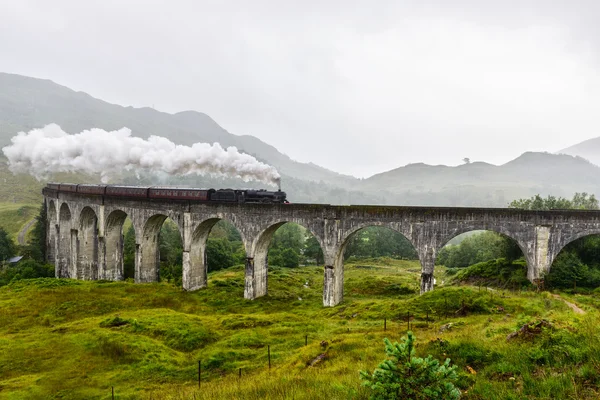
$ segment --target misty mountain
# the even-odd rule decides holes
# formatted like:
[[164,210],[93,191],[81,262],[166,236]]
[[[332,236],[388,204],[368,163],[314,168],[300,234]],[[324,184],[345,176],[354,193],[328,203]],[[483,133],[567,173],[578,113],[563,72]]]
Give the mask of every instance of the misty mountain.
[[600,137],[584,141],[562,150],[557,153],[561,154],[565,154],[582,157],[597,165],[600,165]]
[[405,204],[438,205],[505,206],[514,199],[532,196],[536,194],[570,197],[576,192],[600,193],[600,167],[592,164],[583,158],[566,155],[557,155],[546,153],[527,152],[508,163],[498,166],[481,162],[476,162],[453,167],[440,165],[412,164],[376,175],[362,182],[362,189],[368,192],[385,188],[395,200]]
[[0,73],[0,148],[10,143],[10,138],[19,132],[42,127],[53,122],[61,126],[66,132],[75,133],[94,127],[106,130],[115,130],[125,127],[131,129],[134,136],[146,138],[152,135],[163,136],[178,144],[190,145],[197,142],[219,143],[224,147],[235,146],[240,150],[272,165],[283,175],[304,180],[328,183],[334,183],[338,186],[348,186],[356,182],[355,178],[339,174],[313,164],[296,162],[270,145],[253,136],[247,135],[240,136],[229,133],[207,115],[196,111],[187,111],[171,114],[158,111],[151,108],[124,107],[102,101],[82,92],[77,92],[48,80],[39,79],[12,74]]
[[[53,122],[58,124],[67,132],[75,133],[94,127],[111,130],[129,127],[134,135],[146,138],[151,135],[164,136],[176,143],[190,145],[196,142],[220,143],[223,147],[232,146],[276,167],[283,176],[282,184],[291,202],[310,202],[340,204],[365,204],[505,207],[512,200],[537,194],[570,197],[576,192],[600,193],[600,168],[580,157],[528,152],[509,162],[499,166],[481,162],[475,162],[454,167],[439,165],[411,164],[364,179],[358,179],[333,172],[313,164],[296,162],[270,145],[250,135],[239,136],[229,133],[207,115],[196,111],[186,111],[173,114],[160,112],[150,108],[124,107],[108,103],[49,81],[10,74],[0,73],[0,147],[9,143],[11,137],[20,131],[27,131]],[[238,179],[218,177],[133,176],[123,175],[117,182],[130,184],[153,185],[159,184],[202,187],[263,187],[261,183],[251,182],[245,183]],[[44,184],[30,177],[15,177],[9,172],[5,163],[0,160],[0,201],[35,203],[41,198],[40,190]],[[590,154],[600,154],[600,138],[574,146],[574,152],[591,160]],[[98,177],[75,174],[56,174],[53,179],[78,183],[98,183]],[[589,142],[596,146],[597,153],[581,153],[593,147]]]

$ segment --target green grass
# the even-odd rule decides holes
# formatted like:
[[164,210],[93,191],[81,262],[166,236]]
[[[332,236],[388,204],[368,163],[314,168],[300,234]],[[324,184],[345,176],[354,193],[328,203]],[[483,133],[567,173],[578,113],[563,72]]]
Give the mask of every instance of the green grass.
[[20,230],[25,226],[27,222],[35,218],[39,210],[40,205],[28,205],[8,203],[0,203],[0,227],[4,228],[9,234],[15,243],[17,243],[17,236]]
[[[580,303],[581,294],[571,298],[590,312],[578,317],[562,302],[546,293],[489,291],[469,286],[436,287],[433,292],[418,296],[419,266],[415,261],[383,260],[356,260],[345,267],[345,301],[335,308],[322,308],[323,271],[318,266],[293,269],[272,268],[269,273],[269,295],[251,302],[243,299],[244,275],[242,266],[209,274],[209,288],[190,293],[167,283],[137,284],[129,282],[91,282],[49,279],[21,281],[0,289],[0,399],[109,399],[113,385],[117,399],[258,399],[270,398],[297,399],[367,399],[369,394],[360,384],[358,370],[371,370],[384,358],[383,337],[398,341],[406,331],[408,314],[418,341],[418,354],[452,358],[461,371],[459,384],[465,399],[550,398],[597,399],[600,380],[600,348],[597,310],[600,294],[590,294]],[[545,318],[555,327],[531,338],[507,341],[505,336],[527,322]],[[202,389],[197,390],[197,360],[202,360]],[[325,352],[326,358],[312,367],[306,365]],[[435,274],[438,281],[446,280],[441,267]],[[269,371],[267,353],[270,346],[272,367]],[[440,332],[441,326],[452,322],[450,329]],[[387,331],[383,330],[383,318],[387,319]],[[467,365],[478,373],[468,373]]]

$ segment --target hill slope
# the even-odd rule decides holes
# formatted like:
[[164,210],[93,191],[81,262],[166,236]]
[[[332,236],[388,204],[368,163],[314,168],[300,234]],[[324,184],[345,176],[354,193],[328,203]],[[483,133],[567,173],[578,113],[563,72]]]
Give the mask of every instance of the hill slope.
[[587,140],[567,148],[559,151],[558,154],[565,154],[582,157],[597,165],[600,165],[600,137]]
[[353,177],[345,176],[315,165],[296,162],[280,152],[275,148],[252,136],[237,136],[226,131],[207,115],[196,111],[186,111],[174,114],[160,112],[151,108],[124,107],[102,101],[82,92],[77,92],[48,80],[39,79],[12,74],[0,73],[0,148],[10,143],[10,138],[20,131],[27,131],[54,122],[70,133],[76,133],[94,127],[112,131],[126,126],[132,130],[133,135],[145,138],[151,135],[165,136],[176,143],[190,145],[197,142],[220,143],[223,147],[234,146],[274,166],[284,175],[311,181],[321,181],[342,186],[350,185],[357,180]]
[[402,198],[409,204],[440,205],[506,206],[513,199],[531,196],[537,194],[570,197],[576,192],[600,193],[600,168],[583,159],[566,155],[558,155],[528,152],[505,164],[499,166],[478,162],[453,167],[438,165],[412,164],[376,175],[363,181],[363,190],[374,191],[384,188],[397,197]]
[[[463,399],[552,398],[597,399],[599,354],[597,294],[576,297],[592,312],[578,317],[561,301],[541,292],[490,292],[472,287],[440,287],[422,296],[418,295],[419,262],[393,260],[381,264],[365,260],[359,265],[346,265],[344,304],[334,308],[322,308],[322,267],[269,269],[269,295],[252,301],[243,300],[244,268],[240,266],[209,274],[209,288],[190,293],[165,282],[153,284],[45,279],[15,282],[0,289],[0,386],[1,398],[24,399],[68,398],[73,399],[108,399],[114,386],[116,399],[238,399],[291,398],[367,399],[369,395],[360,381],[358,370],[372,370],[384,358],[383,337],[397,342],[406,333],[408,312],[412,330],[418,338],[417,356],[431,354],[437,359],[451,358],[458,370]],[[526,323],[543,319],[553,326],[507,342],[506,336]],[[202,388],[198,390],[198,360],[202,361]],[[445,279],[437,267],[438,282]],[[268,367],[268,352],[273,366]]]

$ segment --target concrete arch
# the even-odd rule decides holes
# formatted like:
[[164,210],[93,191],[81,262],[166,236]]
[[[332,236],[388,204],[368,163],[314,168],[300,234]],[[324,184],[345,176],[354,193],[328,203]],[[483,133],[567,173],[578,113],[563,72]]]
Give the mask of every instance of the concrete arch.
[[549,272],[552,267],[553,262],[563,249],[571,243],[579,239],[589,236],[596,235],[600,235],[600,227],[596,229],[587,229],[583,231],[577,232],[573,234],[568,236],[564,239],[560,238],[560,239],[554,248],[549,252],[548,257],[548,269],[544,272]]
[[391,224],[382,222],[370,222],[357,225],[344,233],[335,254],[332,266],[326,266],[325,271],[323,301],[324,306],[335,306],[343,301],[344,282],[344,253],[350,238],[360,230],[371,227],[376,227],[390,230],[401,235],[416,249],[417,248],[411,239],[401,230]]
[[460,227],[454,230],[449,234],[442,237],[439,244],[439,250],[446,245],[453,239],[458,236],[462,234],[474,231],[488,231],[496,233],[504,236],[512,240],[517,243],[519,247],[525,256],[527,255],[527,246],[522,244],[520,240],[512,234],[511,230],[499,227],[493,226],[484,225],[480,226],[469,225]]
[[102,279],[117,281],[124,279],[124,261],[123,248],[124,244],[123,227],[124,223],[128,216],[128,214],[121,210],[113,210],[106,219],[104,231],[104,265],[101,266],[100,274]]
[[208,237],[214,226],[220,221],[225,221],[232,225],[240,235],[245,249],[245,235],[231,220],[220,216],[213,215],[205,218],[198,223],[192,233],[190,239],[189,253],[184,247],[183,279],[182,280],[184,290],[196,290],[207,286],[207,278],[208,268],[206,250]]
[[58,225],[57,252],[58,256],[56,260],[56,275],[61,278],[76,278],[75,264],[73,261],[73,256],[74,238],[76,240],[76,234],[73,238],[72,225],[72,218],[71,211],[67,202],[62,202],[59,208]]
[[77,239],[76,243],[77,249],[77,279],[98,280],[98,218],[95,211],[91,208],[86,206],[82,210],[79,217],[79,228],[77,232]]
[[[536,264],[536,248],[531,240],[527,241],[527,240],[524,241],[514,235],[513,232],[519,232],[519,229],[512,229],[510,227],[486,224],[482,223],[483,224],[471,224],[460,226],[441,238],[439,245],[433,249],[433,262],[431,268],[433,273],[433,267],[437,258],[437,253],[452,239],[464,233],[480,230],[493,232],[506,237],[512,240],[517,244],[524,256],[528,266],[528,276],[533,283],[533,270]],[[430,286],[424,286],[422,283],[422,292],[423,292],[433,289],[433,280]]]
[[[164,214],[154,214],[147,219],[144,225],[139,245],[136,243],[136,252],[135,281],[139,283],[146,282],[157,282],[159,279],[160,255],[159,248],[159,236],[162,225],[169,216]],[[184,237],[179,221],[175,220],[178,230],[183,243]]]
[[247,262],[246,269],[245,297],[249,299],[265,296],[268,292],[268,252],[270,244],[275,233],[278,229],[287,223],[294,223],[304,228],[314,236],[323,250],[325,249],[323,238],[319,235],[309,226],[298,221],[291,219],[285,220],[273,221],[263,227],[252,242],[251,249]]

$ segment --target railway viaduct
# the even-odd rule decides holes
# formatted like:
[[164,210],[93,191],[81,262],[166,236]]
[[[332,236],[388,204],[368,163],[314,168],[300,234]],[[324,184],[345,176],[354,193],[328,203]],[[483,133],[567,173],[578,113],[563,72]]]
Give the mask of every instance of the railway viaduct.
[[52,191],[46,188],[43,192],[47,208],[48,224],[48,261],[55,264],[56,277],[96,280],[123,280],[123,223],[129,216],[135,230],[135,282],[156,282],[159,277],[159,260],[158,237],[163,222],[169,217],[178,225],[183,245],[183,289],[196,290],[207,286],[206,242],[211,229],[221,219],[227,220],[237,228],[241,235],[246,251],[245,285],[244,298],[254,299],[267,294],[268,247],[275,231],[286,222],[295,222],[307,228],[319,242],[324,254],[323,306],[335,306],[343,300],[344,250],[350,235],[367,226],[380,226],[389,228],[405,236],[415,247],[422,267],[421,293],[432,290],[434,265],[437,253],[448,241],[460,234],[475,230],[491,230],[505,235],[516,241],[526,258],[528,269],[527,277],[533,282],[543,277],[562,248],[576,239],[592,234],[600,234],[600,211],[528,211],[513,209],[371,206],[338,206],[318,204],[212,204],[189,201],[166,201],[151,199],[144,200]]

